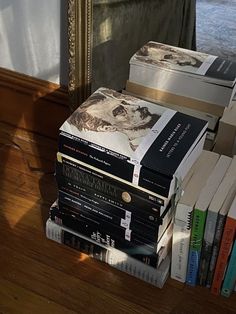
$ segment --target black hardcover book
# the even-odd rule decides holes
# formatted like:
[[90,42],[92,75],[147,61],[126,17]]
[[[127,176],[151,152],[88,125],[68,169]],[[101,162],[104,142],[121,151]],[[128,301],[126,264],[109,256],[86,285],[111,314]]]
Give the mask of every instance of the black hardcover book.
[[147,102],[128,95],[121,94],[107,88],[100,88],[87,99],[65,122],[60,128],[59,143],[59,152],[72,157],[132,183],[154,192],[168,199],[172,196],[177,187],[176,180],[182,180],[200,153],[202,149],[207,127],[207,122],[152,103]]
[[62,176],[73,181],[79,185],[82,186],[89,191],[95,191],[98,193],[116,201],[116,202],[121,204],[126,205],[130,204],[134,206],[139,205],[143,207],[151,208],[151,212],[158,212],[160,215],[165,206],[166,198],[160,196],[156,193],[150,191],[136,186],[127,181],[122,180],[119,178],[114,176],[110,176],[99,169],[91,166],[80,161],[58,152],[57,155],[56,171],[56,175],[59,181]]
[[[145,238],[149,239],[152,241],[157,241],[162,235],[173,216],[174,211],[170,203],[163,215],[158,224],[153,224],[143,220],[131,215],[131,213],[118,208],[109,204],[106,206],[107,204],[98,200],[98,201],[87,198],[79,198],[63,192],[59,190],[58,199],[58,206],[61,211],[65,211],[69,208],[76,212],[81,213],[85,215],[90,214],[98,221],[102,220],[126,229],[129,229]],[[111,211],[115,208],[115,213]]]

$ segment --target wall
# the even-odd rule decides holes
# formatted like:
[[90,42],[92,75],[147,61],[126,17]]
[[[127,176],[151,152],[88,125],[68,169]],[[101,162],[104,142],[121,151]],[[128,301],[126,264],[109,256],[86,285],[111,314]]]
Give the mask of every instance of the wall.
[[0,67],[28,75],[51,82],[64,85],[67,85],[67,35],[66,24],[67,4],[67,0],[0,0]]

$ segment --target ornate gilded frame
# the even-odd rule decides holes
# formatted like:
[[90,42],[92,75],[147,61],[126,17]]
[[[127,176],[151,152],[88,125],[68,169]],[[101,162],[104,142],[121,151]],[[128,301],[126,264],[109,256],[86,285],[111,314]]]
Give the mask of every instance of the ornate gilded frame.
[[68,35],[69,57],[69,79],[68,86],[70,101],[69,101],[71,110],[73,110],[79,106],[91,93],[92,52],[92,0],[68,0]]

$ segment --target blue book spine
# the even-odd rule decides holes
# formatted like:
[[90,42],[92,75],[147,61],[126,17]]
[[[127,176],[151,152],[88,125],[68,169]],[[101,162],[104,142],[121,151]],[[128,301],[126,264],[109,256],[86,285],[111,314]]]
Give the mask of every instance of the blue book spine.
[[228,266],[225,275],[221,291],[221,295],[226,296],[224,297],[229,297],[234,289],[236,281],[236,240],[235,240],[228,264]]

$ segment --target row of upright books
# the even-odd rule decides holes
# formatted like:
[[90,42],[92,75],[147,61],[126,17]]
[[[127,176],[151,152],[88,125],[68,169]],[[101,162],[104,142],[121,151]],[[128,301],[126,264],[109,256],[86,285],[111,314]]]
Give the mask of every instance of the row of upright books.
[[221,294],[228,297],[234,289],[236,278],[236,259],[235,255],[236,237],[236,155],[233,158],[204,150],[183,182],[182,187],[184,191],[183,195],[179,197],[176,208],[174,222],[173,235],[171,277],[175,279],[193,286],[198,284],[207,287],[211,287],[211,292],[215,294]]
[[[60,129],[56,168],[56,180],[58,188],[58,198],[51,207],[46,228],[48,238],[63,243],[158,287],[162,287],[169,275],[171,268],[171,277],[178,270],[187,273],[189,246],[191,234],[192,218],[194,224],[194,207],[200,192],[220,156],[203,150],[206,141],[217,126],[219,118],[225,107],[229,106],[232,94],[235,90],[235,77],[232,73],[236,65],[196,53],[173,47],[151,42],[146,45],[131,58],[130,76],[126,91],[121,93],[102,87],[93,93],[65,122]],[[222,68],[225,75],[212,79],[215,70]],[[194,98],[196,94],[204,94],[205,100]],[[216,91],[222,94],[221,98],[213,96]],[[177,274],[178,280],[184,281],[181,274]],[[148,88],[148,96],[143,91],[143,87]],[[168,85],[170,89],[165,91],[162,87]],[[184,201],[191,199],[191,206]],[[195,88],[203,88],[196,93]],[[218,90],[219,84],[225,87]],[[161,95],[161,100],[154,98]],[[199,107],[204,110],[197,111]]]

